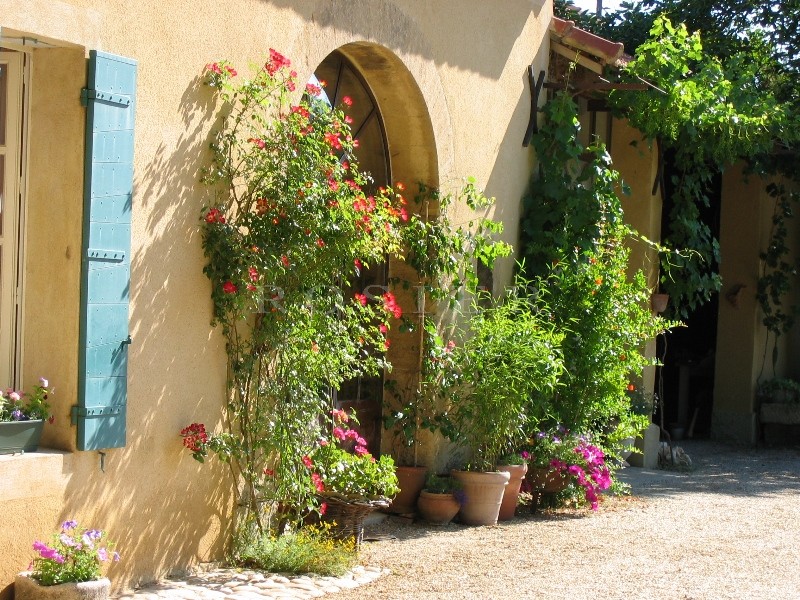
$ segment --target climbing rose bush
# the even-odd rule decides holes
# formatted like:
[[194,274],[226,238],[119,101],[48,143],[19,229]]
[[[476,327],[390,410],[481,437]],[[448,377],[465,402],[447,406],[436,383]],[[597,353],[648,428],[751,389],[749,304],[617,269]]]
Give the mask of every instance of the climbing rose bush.
[[221,326],[227,347],[229,382],[224,431],[211,434],[195,423],[180,432],[186,446],[201,462],[210,450],[232,466],[239,503],[249,509],[244,522],[264,532],[271,507],[280,507],[282,523],[287,518],[298,520],[320,504],[313,487],[308,484],[308,469],[302,460],[333,425],[330,413],[330,389],[338,389],[345,380],[379,373],[386,367],[385,354],[391,343],[390,334],[403,313],[392,291],[355,291],[362,271],[399,252],[403,240],[401,228],[409,218],[401,188],[376,187],[359,168],[355,150],[359,146],[350,129],[352,100],[345,96],[340,107],[330,107],[320,86],[308,85],[303,96],[290,60],[272,49],[268,60],[245,78],[227,60],[206,65],[206,81],[219,100],[220,123],[212,145],[212,160],[204,177],[213,197],[202,210],[200,224],[216,325]]

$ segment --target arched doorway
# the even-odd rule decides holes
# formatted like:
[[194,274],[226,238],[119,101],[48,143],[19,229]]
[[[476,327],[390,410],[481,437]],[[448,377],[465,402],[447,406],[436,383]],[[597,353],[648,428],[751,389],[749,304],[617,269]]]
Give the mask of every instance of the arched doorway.
[[[362,170],[370,173],[375,187],[403,182],[408,188],[409,212],[413,212],[413,190],[418,182],[430,187],[439,187],[438,160],[433,126],[425,99],[411,72],[395,54],[387,48],[366,42],[355,42],[340,47],[323,58],[313,75],[326,83],[324,90],[331,104],[337,105],[345,95],[354,101],[347,111],[353,120],[351,127],[355,139],[360,141],[356,156]],[[361,425],[362,436],[366,438],[373,453],[392,452],[392,438],[383,434],[384,398],[388,398],[384,376],[347,382],[335,394],[335,401],[339,407],[356,409]],[[391,377],[407,385],[418,376],[421,347],[419,341],[420,332],[402,332],[395,328],[391,332],[391,346],[387,356],[392,365]],[[381,293],[388,282],[396,278],[410,280],[409,268],[401,261],[389,260],[362,273],[358,286],[363,290]],[[406,315],[413,317],[416,299],[413,286],[407,290],[398,288],[393,290]]]
[[[391,185],[391,167],[386,137],[380,110],[366,82],[350,60],[339,51],[334,51],[325,58],[315,71],[311,82],[321,84],[321,98],[332,106],[339,106],[344,98],[349,98],[352,103],[346,113],[353,120],[350,125],[353,137],[359,143],[354,153],[361,170],[371,175],[371,181],[364,190],[367,195],[374,194],[378,188]],[[375,454],[379,453],[381,442],[384,374],[376,376],[365,376],[345,381],[338,389],[332,391],[335,408],[356,412],[360,423],[358,430],[368,443],[368,447]],[[350,296],[357,292],[379,297],[387,287],[388,262],[366,266],[361,269],[358,278],[346,293]],[[344,154],[340,160],[348,160],[354,158]]]

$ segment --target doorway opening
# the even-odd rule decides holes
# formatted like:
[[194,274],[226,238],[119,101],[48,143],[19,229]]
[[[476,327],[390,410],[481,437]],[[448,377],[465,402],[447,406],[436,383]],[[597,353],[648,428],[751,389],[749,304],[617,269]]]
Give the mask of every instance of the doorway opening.
[[[663,401],[664,410],[663,421],[673,440],[678,440],[684,437],[708,437],[710,433],[714,392],[715,358],[717,335],[719,293],[714,293],[709,301],[693,310],[684,321],[686,327],[679,327],[657,337],[657,355],[663,364],[656,372],[656,389]],[[722,177],[718,173],[708,185],[709,206],[700,206],[700,221],[708,226],[714,239],[719,239],[722,189]],[[662,232],[666,239],[670,233],[669,216],[674,204],[673,196],[680,173],[675,167],[673,153],[667,151],[664,158],[665,185],[662,218]],[[709,265],[715,272],[719,270],[719,264]],[[661,414],[655,416],[660,423]]]

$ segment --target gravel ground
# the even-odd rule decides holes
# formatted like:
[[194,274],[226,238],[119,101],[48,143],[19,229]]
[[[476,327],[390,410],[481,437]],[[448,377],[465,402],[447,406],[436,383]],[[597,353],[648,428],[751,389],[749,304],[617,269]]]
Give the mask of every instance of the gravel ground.
[[[358,600],[381,599],[467,598],[654,599],[800,598],[800,451],[796,449],[759,449],[727,446],[707,441],[689,441],[679,443],[694,461],[694,470],[687,473],[626,468],[619,475],[632,485],[633,496],[606,499],[597,511],[561,511],[522,515],[507,524],[492,527],[434,526],[407,523],[393,517],[366,530],[369,535],[396,538],[364,544],[362,563],[391,569],[391,573],[357,590]],[[325,596],[332,598],[353,598],[351,592]]]

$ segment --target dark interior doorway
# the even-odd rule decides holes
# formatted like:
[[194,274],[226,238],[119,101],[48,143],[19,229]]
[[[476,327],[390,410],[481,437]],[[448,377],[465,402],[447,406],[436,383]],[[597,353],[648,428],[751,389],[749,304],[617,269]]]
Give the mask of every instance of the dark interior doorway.
[[[714,293],[709,301],[693,310],[686,319],[682,319],[686,325],[659,336],[657,343],[657,355],[664,365],[656,369],[656,391],[662,399],[664,410],[663,421],[673,440],[689,437],[707,437],[710,432],[713,403],[715,358],[718,316],[718,294]],[[674,153],[666,152],[664,159],[664,197],[662,217],[662,239],[670,239],[669,217],[673,206],[672,197],[680,174],[674,166]],[[715,239],[719,239],[720,229],[721,189],[722,178],[719,174],[713,178],[708,187],[709,207],[700,206],[700,218],[710,229]],[[657,411],[656,422],[661,423],[661,414]],[[711,267],[718,270],[717,263]]]

